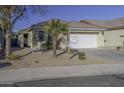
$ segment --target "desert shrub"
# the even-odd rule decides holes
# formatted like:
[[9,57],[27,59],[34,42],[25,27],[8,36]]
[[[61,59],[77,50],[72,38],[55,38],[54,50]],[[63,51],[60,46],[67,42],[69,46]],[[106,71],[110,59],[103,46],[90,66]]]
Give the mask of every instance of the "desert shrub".
[[122,47],[118,46],[117,45],[116,50],[120,50],[121,48]]
[[39,63],[39,61],[35,60],[35,63]]
[[79,54],[78,52],[78,56],[80,60],[82,60],[86,59],[86,56],[84,52],[80,52]]
[[20,60],[22,58],[18,55],[16,55],[12,54],[8,56],[8,59],[11,60]]
[[43,48],[46,48],[46,43],[44,43],[40,46]]
[[42,48],[51,49],[52,49],[52,44],[49,42],[45,42],[47,43],[42,44]]
[[72,54],[75,52],[77,52],[77,50],[75,49],[70,49],[69,53]]
[[46,45],[47,50],[48,49],[52,49],[52,43],[51,42],[47,42]]

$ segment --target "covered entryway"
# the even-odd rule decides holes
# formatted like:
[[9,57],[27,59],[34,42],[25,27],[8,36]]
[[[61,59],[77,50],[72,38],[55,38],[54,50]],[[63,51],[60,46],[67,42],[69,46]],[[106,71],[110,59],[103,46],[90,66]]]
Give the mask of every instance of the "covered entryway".
[[79,48],[77,49],[82,48],[97,48],[97,35],[95,34],[70,34],[70,44],[69,44],[71,48],[77,48],[75,49]]
[[28,47],[28,33],[23,35],[24,37],[24,47]]

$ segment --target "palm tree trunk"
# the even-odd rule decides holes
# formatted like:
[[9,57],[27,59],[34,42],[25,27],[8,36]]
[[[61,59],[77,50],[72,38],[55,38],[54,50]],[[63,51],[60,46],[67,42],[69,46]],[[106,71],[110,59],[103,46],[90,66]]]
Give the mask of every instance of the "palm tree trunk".
[[8,61],[8,57],[11,53],[11,38],[10,34],[11,36],[9,29],[8,31],[7,29],[5,38],[6,42],[6,46],[5,55],[6,53],[5,57],[6,61]]
[[57,40],[57,36],[55,35],[53,35],[53,54],[55,58],[56,56],[56,50]]
[[11,53],[11,19],[10,21],[11,17],[10,19],[10,14],[8,14],[7,19],[7,24],[5,36],[5,43],[6,41],[5,46],[6,44],[5,57],[6,61],[8,61],[8,57]]

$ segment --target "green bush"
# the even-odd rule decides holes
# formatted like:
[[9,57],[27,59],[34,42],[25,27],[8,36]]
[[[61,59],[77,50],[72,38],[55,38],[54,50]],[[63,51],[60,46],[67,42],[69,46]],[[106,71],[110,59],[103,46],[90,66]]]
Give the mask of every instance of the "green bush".
[[84,52],[80,52],[79,54],[78,52],[78,56],[80,60],[82,60],[86,59],[86,56]]
[[42,48],[46,48],[46,43],[45,43],[41,45]]
[[12,54],[8,56],[8,59],[11,60],[20,60],[21,59],[19,55],[16,55]]
[[121,48],[122,47],[118,46],[117,45],[116,50],[120,50]]
[[42,44],[42,48],[52,49],[52,44],[49,42],[45,42],[47,43]]
[[52,43],[48,42],[46,44],[46,48],[48,49],[52,49]]
[[75,49],[70,49],[69,53],[72,54],[78,50]]

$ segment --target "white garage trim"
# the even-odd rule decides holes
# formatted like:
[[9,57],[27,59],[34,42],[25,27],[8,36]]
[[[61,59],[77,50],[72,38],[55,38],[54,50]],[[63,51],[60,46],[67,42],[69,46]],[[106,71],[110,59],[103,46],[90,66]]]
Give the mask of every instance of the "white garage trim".
[[70,34],[70,40],[69,44],[70,48],[76,48],[74,49],[85,48],[97,48],[97,35],[95,34]]

